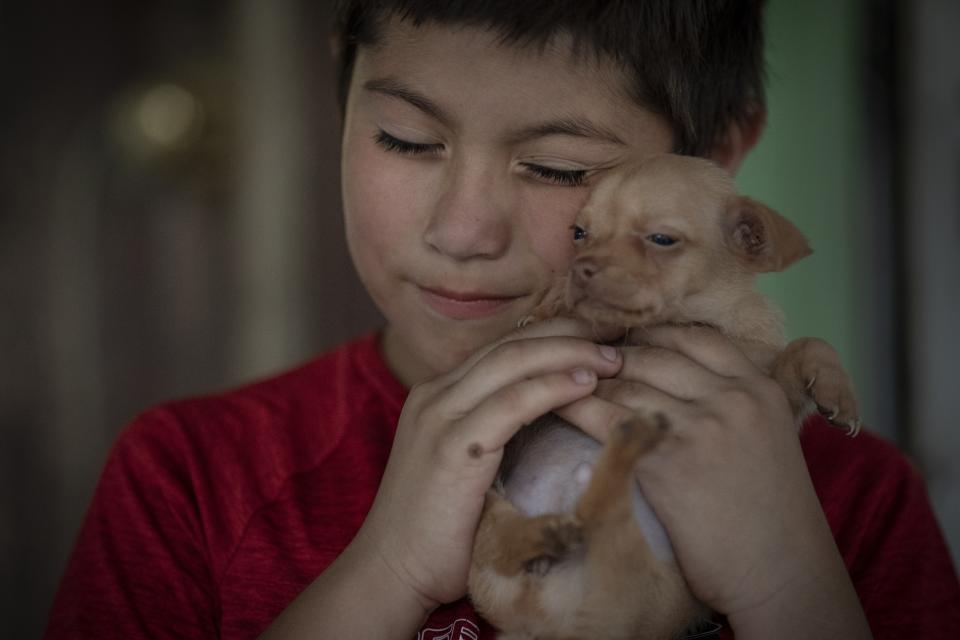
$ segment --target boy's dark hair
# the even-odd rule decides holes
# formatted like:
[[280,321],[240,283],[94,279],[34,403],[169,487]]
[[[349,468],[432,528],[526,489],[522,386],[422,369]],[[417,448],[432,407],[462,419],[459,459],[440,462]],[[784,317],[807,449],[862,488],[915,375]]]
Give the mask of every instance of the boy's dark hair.
[[503,43],[542,46],[557,34],[566,33],[573,37],[574,53],[595,53],[613,59],[627,73],[635,99],[646,108],[663,115],[673,127],[675,152],[692,155],[706,155],[720,142],[731,122],[744,124],[764,106],[762,0],[337,0],[333,29],[340,42],[339,100],[344,109],[358,45],[376,45],[386,19],[395,16],[418,25],[426,23],[475,25],[490,28],[501,35]]

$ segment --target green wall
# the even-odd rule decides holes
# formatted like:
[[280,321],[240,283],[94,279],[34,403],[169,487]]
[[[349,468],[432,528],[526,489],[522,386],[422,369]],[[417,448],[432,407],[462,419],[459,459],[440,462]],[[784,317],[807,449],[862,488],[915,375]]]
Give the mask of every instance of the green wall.
[[829,0],[770,0],[767,14],[768,128],[759,145],[743,165],[737,180],[742,192],[762,200],[793,220],[809,238],[814,254],[782,273],[761,276],[760,288],[776,300],[786,312],[789,337],[818,336],[830,341],[840,352],[856,382],[863,410],[870,408],[872,391],[862,330],[869,308],[856,281],[856,262],[859,248],[854,227],[859,218],[862,187],[860,112],[859,47],[857,2]]

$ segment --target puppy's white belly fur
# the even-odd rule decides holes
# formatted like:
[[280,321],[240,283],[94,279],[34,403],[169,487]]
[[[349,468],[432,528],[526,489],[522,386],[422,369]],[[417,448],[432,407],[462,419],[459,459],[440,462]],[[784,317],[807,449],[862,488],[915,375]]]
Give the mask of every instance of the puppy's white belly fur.
[[[593,466],[600,454],[602,445],[578,429],[557,421],[556,425],[545,431],[524,449],[513,472],[504,483],[504,493],[507,499],[526,515],[532,517],[549,513],[572,513],[579,498],[587,486]],[[665,531],[641,492],[639,485],[635,485],[633,508],[635,518],[655,557],[661,560],[672,560],[675,556]]]

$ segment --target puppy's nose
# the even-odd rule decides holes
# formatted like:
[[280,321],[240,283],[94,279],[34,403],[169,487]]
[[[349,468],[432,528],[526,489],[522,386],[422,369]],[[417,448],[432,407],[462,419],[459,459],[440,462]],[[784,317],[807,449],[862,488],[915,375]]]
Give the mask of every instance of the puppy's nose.
[[572,267],[572,273],[574,281],[577,285],[584,287],[589,284],[589,281],[594,277],[598,270],[597,265],[592,261],[584,259],[580,259],[575,261]]

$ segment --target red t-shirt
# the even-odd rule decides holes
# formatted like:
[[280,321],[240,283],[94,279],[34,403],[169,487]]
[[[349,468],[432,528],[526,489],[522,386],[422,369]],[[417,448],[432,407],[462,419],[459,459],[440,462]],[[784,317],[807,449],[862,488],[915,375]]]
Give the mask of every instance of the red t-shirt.
[[[111,452],[56,596],[46,635],[48,639],[71,638],[255,638],[350,543],[375,497],[407,390],[389,373],[372,334],[286,374],[224,395],[172,403],[142,415],[125,430]],[[867,433],[851,439],[816,420],[801,435],[813,481],[877,639],[947,637],[960,629],[960,585],[918,473],[894,447]],[[493,631],[464,600],[436,609],[419,634],[420,640],[493,638]]]

